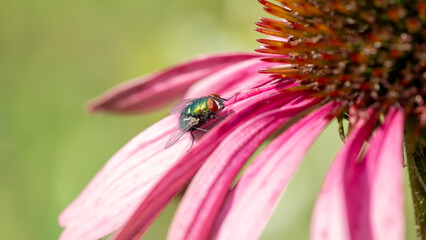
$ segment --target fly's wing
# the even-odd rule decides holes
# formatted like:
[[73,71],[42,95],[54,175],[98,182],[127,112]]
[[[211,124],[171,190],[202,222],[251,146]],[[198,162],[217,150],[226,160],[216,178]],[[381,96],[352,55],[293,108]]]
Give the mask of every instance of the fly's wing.
[[174,105],[170,111],[170,113],[175,114],[181,114],[183,109],[192,103],[195,99],[185,99],[183,100],[182,100],[175,105]]
[[176,143],[184,134],[190,130],[193,125],[188,122],[188,124],[182,129],[178,126],[176,126],[176,128],[171,134],[165,146],[165,150],[166,149],[170,147]]

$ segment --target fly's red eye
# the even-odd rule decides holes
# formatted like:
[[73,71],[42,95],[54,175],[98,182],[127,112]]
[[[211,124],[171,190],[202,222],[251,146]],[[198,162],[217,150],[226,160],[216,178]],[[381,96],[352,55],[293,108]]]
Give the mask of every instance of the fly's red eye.
[[208,96],[212,97],[221,99],[219,98],[222,98],[217,94],[211,94]]
[[210,111],[214,113],[215,112],[218,110],[218,106],[215,100],[210,98],[207,101],[207,106]]

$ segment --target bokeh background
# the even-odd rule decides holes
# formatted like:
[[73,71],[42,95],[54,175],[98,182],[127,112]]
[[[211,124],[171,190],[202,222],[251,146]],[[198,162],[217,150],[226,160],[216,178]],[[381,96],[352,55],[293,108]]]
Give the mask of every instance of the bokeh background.
[[[234,51],[251,51],[257,47],[255,39],[261,37],[253,29],[257,16],[267,16],[256,0],[119,0],[83,0],[65,1],[43,0],[18,0],[12,1],[0,0],[0,189],[0,234],[2,239],[57,239],[61,230],[57,223],[57,216],[79,193],[112,154],[139,132],[167,114],[167,109],[140,116],[89,115],[83,109],[86,102],[114,85],[126,80],[169,66],[202,53]],[[283,198],[264,234],[262,239],[308,239],[312,209],[326,171],[341,145],[335,123],[327,129],[310,151]],[[163,239],[179,200],[174,200],[148,232],[145,239]],[[407,197],[407,239],[414,239],[413,219],[410,205],[412,200]]]

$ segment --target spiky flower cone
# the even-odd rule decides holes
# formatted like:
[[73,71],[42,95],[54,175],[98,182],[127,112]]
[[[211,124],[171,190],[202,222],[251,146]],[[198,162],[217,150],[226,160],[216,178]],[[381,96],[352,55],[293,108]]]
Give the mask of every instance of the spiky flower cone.
[[[266,57],[263,61],[284,63],[281,67],[260,70],[264,73],[271,74],[280,79],[284,80],[288,78],[299,79],[300,85],[292,90],[310,89],[315,91],[315,96],[340,102],[343,107],[334,114],[342,116],[349,111],[361,113],[369,107],[377,107],[377,121],[393,106],[404,108],[406,113],[406,126],[405,141],[407,156],[407,164],[409,171],[419,237],[425,240],[426,232],[426,152],[425,148],[426,130],[426,42],[426,2],[419,0],[410,1],[402,0],[398,1],[386,0],[367,1],[363,0],[354,1],[316,0],[309,1],[295,0],[277,0],[277,5],[264,0],[258,1],[265,6],[266,11],[279,18],[275,20],[263,18],[257,24],[260,28],[256,30],[273,37],[257,40],[263,45],[256,51],[276,55],[276,57]],[[355,119],[349,119],[349,132]]]

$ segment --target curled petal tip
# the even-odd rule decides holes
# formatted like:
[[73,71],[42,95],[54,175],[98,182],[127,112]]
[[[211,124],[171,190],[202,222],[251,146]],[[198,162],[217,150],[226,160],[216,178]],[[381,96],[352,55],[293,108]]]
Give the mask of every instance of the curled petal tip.
[[91,113],[100,112],[102,111],[102,108],[96,103],[97,102],[93,100],[86,103],[86,104],[84,108],[87,113]]

